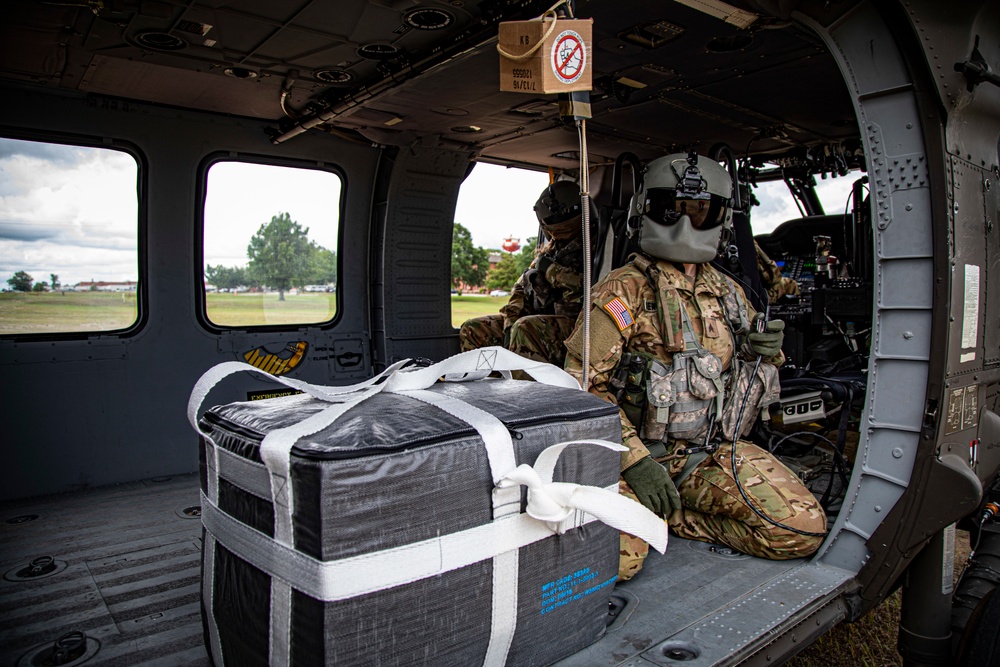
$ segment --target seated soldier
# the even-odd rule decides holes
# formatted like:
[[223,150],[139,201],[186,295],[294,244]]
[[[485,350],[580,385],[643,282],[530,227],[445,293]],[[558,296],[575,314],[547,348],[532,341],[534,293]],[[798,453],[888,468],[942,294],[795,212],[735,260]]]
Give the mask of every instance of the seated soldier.
[[[777,366],[782,360],[783,321],[761,322],[740,288],[709,263],[717,255],[723,232],[731,233],[731,180],[727,171],[713,160],[693,153],[666,156],[649,163],[629,209],[628,232],[640,250],[628,264],[611,272],[594,287],[590,314],[589,391],[621,407],[622,441],[630,450],[622,455],[620,491],[665,518],[672,532],[684,538],[719,543],[748,554],[771,559],[788,559],[812,554],[826,535],[826,515],[810,491],[774,455],[743,440],[761,410],[778,399]],[[622,533],[619,579],[630,579],[641,567],[649,546],[636,538]],[[582,316],[567,344],[566,370],[582,379]]]
[[464,322],[460,330],[460,344],[462,352],[486,346],[501,345],[525,357],[562,366],[566,355],[563,340],[570,335],[581,307],[583,254],[580,239],[582,235],[579,186],[569,181],[557,181],[545,188],[533,208],[546,237],[530,266],[517,280],[509,300],[499,314],[473,318]]

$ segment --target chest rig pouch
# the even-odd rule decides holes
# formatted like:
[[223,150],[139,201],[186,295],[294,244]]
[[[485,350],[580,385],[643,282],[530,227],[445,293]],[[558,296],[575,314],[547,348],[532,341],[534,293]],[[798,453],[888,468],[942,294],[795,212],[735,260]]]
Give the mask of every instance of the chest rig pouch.
[[668,439],[701,440],[705,438],[712,423],[720,420],[722,416],[724,392],[721,359],[699,345],[685,308],[681,308],[685,350],[674,354],[670,367],[657,360],[652,360],[649,367],[646,388],[647,407],[640,434],[643,440],[664,441]]
[[[730,441],[748,434],[757,418],[757,411],[764,411],[773,403],[778,402],[780,395],[780,385],[778,369],[773,364],[762,363],[758,365],[750,362],[740,362],[734,357],[734,364],[739,364],[733,371],[733,380],[722,412],[721,427],[725,439]],[[740,415],[740,410],[749,389],[744,415]],[[739,433],[735,432],[739,420]]]

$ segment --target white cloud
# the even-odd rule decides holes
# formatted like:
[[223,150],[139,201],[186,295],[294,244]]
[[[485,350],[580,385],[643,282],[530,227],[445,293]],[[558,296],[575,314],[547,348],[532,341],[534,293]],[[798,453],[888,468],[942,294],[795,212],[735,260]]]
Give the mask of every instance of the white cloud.
[[519,238],[522,243],[529,237],[537,236],[539,225],[533,210],[536,201],[549,182],[547,173],[480,163],[473,170],[461,186],[455,213],[455,221],[469,229],[474,245],[498,250],[506,237]]
[[246,251],[251,237],[274,216],[284,212],[308,231],[308,238],[323,247],[333,250],[338,246],[339,221],[341,197],[341,181],[339,176],[327,171],[235,162],[218,162],[209,169],[204,228],[204,260],[206,264],[229,266],[245,266],[248,260]]
[[58,274],[63,285],[86,280],[136,280],[138,273],[137,233],[137,163],[131,155],[115,150],[0,139],[0,249],[0,277],[25,269],[37,280],[48,280],[50,273]]
[[[771,233],[781,223],[803,217],[784,181],[776,181],[761,184],[753,191],[760,204],[751,210],[751,224],[755,234]],[[855,173],[842,178],[822,180],[817,182],[816,190],[827,215],[843,214],[853,183],[861,174]]]

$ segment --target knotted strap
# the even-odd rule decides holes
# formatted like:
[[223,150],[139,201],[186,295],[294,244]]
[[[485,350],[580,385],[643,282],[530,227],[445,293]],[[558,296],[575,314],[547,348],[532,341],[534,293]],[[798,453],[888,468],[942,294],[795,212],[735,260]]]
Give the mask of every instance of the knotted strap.
[[[619,452],[629,451],[627,447],[606,440],[579,440],[566,442],[548,447],[540,453],[534,465],[521,464],[499,482],[499,487],[524,486],[528,488],[526,513],[533,518],[546,523],[554,533],[561,534],[579,524],[567,525],[567,521],[578,511],[591,515],[607,525],[640,538],[662,554],[666,550],[668,533],[666,523],[650,510],[617,492],[597,487],[565,482],[552,482],[552,476],[559,456],[568,446],[581,445],[601,446]],[[638,504],[642,511],[636,509]]]

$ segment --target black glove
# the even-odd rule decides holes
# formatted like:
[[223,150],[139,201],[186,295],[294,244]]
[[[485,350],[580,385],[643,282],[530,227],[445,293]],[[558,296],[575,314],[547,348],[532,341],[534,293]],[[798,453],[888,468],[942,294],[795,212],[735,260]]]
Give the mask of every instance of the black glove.
[[554,261],[562,266],[579,271],[581,269],[575,267],[582,267],[583,257],[582,246],[577,241],[573,241],[560,250],[556,253]]
[[759,355],[765,357],[774,357],[780,354],[783,340],[783,331],[785,324],[783,320],[775,319],[768,322],[764,332],[752,332],[747,337],[748,344],[754,355]]
[[681,508],[681,501],[677,490],[666,468],[648,456],[624,471],[620,474],[632,490],[641,504],[660,516],[667,516],[673,511]]
[[545,275],[548,269],[554,262],[552,258],[547,255],[543,255],[538,258],[536,265],[536,269],[543,275]]

